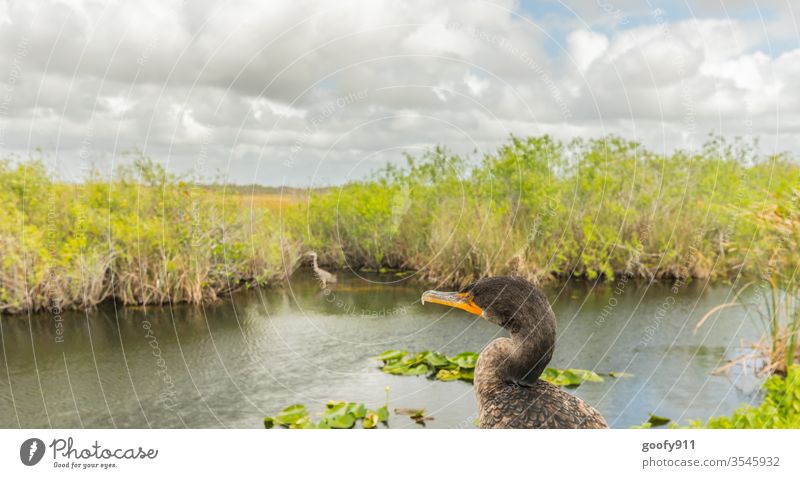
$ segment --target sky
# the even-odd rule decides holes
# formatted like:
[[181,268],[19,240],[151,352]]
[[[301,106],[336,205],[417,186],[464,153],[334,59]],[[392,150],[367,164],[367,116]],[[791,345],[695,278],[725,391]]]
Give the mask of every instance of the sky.
[[711,134],[757,140],[763,153],[800,152],[800,6],[789,1],[637,1],[619,0],[553,1],[256,1],[22,1],[0,0],[0,157],[21,161],[39,157],[62,179],[78,182],[93,167],[109,175],[132,157],[131,152],[142,152],[175,173],[208,181],[302,187],[339,184],[364,178],[387,163],[404,164],[403,153],[418,154],[438,144],[475,159],[492,152],[509,136],[548,135],[565,140],[614,134],[641,142],[657,152],[699,148]]

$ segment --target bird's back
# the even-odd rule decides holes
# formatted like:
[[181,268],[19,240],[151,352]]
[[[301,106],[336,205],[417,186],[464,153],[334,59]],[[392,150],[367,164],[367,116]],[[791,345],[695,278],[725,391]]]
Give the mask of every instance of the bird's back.
[[608,428],[607,423],[598,411],[580,399],[543,380],[538,380],[531,386],[501,383],[477,388],[480,428]]

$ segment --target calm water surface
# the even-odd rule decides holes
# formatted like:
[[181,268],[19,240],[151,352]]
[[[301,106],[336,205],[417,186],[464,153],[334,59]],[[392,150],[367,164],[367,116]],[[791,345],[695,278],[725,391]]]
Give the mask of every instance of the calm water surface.
[[[91,313],[64,313],[62,342],[57,342],[57,327],[52,315],[0,317],[0,427],[200,427],[262,427],[262,417],[298,401],[317,413],[329,399],[355,401],[378,407],[384,401],[384,387],[390,386],[390,407],[424,408],[434,419],[428,427],[474,427],[476,408],[472,385],[462,382],[441,383],[420,377],[396,377],[381,373],[372,357],[387,349],[438,350],[451,355],[466,350],[477,351],[504,332],[491,324],[457,310],[418,303],[424,285],[390,276],[339,276],[339,282],[327,296],[303,270],[283,289],[240,292],[230,301],[203,308],[180,306],[169,308],[115,308],[111,304]],[[740,404],[757,401],[757,379],[738,371],[723,377],[711,372],[761,334],[754,323],[735,310],[727,311],[693,334],[693,326],[710,308],[733,297],[729,286],[693,284],[672,289],[667,285],[644,285],[632,282],[593,287],[582,284],[547,290],[558,319],[558,340],[552,366],[632,373],[634,377],[586,384],[573,391],[603,412],[611,427],[627,427],[641,423],[651,412],[683,421],[730,412]],[[391,427],[417,427],[406,417],[392,416]]]

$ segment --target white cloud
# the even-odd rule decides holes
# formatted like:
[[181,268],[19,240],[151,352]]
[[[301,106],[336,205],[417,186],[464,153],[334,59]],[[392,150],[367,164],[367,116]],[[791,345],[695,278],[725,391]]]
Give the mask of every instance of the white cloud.
[[608,47],[609,43],[608,39],[602,34],[584,30],[576,30],[568,35],[567,42],[570,55],[574,60],[580,72],[584,73],[594,61],[602,55]]
[[469,91],[472,95],[480,97],[489,87],[491,83],[487,78],[482,78],[467,71],[464,77],[464,83],[467,87]]

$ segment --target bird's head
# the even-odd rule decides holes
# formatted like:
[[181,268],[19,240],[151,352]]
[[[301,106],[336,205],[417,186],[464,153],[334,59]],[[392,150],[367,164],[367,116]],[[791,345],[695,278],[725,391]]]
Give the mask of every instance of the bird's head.
[[422,295],[422,302],[436,303],[460,309],[481,317],[514,333],[530,333],[544,323],[554,326],[554,316],[545,296],[540,290],[527,280],[521,278],[508,276],[499,276],[481,279],[456,292],[428,291]]

